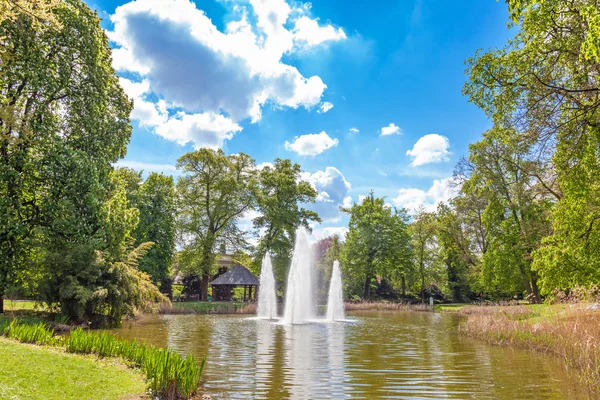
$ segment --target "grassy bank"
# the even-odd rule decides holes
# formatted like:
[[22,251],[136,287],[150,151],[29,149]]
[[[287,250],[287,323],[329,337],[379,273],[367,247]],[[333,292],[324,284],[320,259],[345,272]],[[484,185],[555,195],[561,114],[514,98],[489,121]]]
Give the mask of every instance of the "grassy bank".
[[161,306],[158,312],[165,314],[256,314],[256,303],[230,302],[219,302],[197,301],[185,301],[183,302],[173,302],[171,306]]
[[555,355],[561,358],[566,366],[578,369],[580,378],[597,393],[600,394],[600,308],[589,304],[558,304],[556,305],[475,306],[467,306],[455,312],[467,317],[458,330],[461,334],[479,339],[493,344],[518,346]]
[[[16,320],[0,322],[0,334],[6,338],[23,343],[45,346],[52,346],[55,351],[63,350],[68,353],[96,355],[101,359],[112,358],[118,358],[139,369],[146,376],[146,385],[153,398],[174,400],[179,399],[189,399],[197,393],[205,361],[199,362],[191,356],[184,357],[169,349],[161,349],[131,341],[121,340],[106,332],[95,332],[85,331],[80,328],[74,330],[67,336],[56,336],[53,329],[48,328],[43,322],[32,325],[20,323]],[[35,386],[39,369],[26,368],[22,371],[26,385]]]
[[345,311],[367,311],[371,310],[390,311],[432,311],[433,307],[427,304],[422,304],[418,303],[416,304],[400,302],[386,302],[380,301],[376,302],[370,301],[365,301],[361,302],[345,302]]
[[38,346],[20,343],[4,338],[0,338],[0,399],[7,399],[54,400],[73,399],[107,400],[112,399],[137,399],[142,397],[146,390],[145,380],[141,372],[127,367],[123,362],[113,359],[99,360],[95,358],[65,353],[56,347]]

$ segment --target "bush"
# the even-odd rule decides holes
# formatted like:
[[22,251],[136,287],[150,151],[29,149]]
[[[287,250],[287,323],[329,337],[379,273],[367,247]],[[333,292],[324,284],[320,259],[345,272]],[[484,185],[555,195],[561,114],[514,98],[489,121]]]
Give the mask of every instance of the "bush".
[[17,340],[23,343],[27,343],[43,345],[55,344],[54,330],[48,329],[44,323],[39,323],[34,325],[22,324],[16,319],[14,319],[8,324],[4,324],[4,327],[0,326],[2,334],[6,336]]

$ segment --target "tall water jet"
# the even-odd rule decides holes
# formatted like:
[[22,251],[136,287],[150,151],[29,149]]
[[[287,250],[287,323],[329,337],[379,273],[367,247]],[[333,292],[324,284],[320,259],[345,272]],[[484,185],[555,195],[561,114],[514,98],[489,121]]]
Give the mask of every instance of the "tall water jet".
[[274,277],[272,264],[270,256],[267,253],[262,260],[261,269],[257,315],[259,318],[270,319],[277,319],[277,305],[275,281]]
[[305,322],[315,318],[315,301],[313,291],[313,259],[312,248],[309,242],[307,231],[301,226],[296,232],[295,244],[288,279],[285,303],[284,322],[293,324]]
[[344,320],[345,318],[341,274],[339,263],[339,261],[335,260],[333,266],[332,274],[329,292],[327,308],[327,320],[329,321]]

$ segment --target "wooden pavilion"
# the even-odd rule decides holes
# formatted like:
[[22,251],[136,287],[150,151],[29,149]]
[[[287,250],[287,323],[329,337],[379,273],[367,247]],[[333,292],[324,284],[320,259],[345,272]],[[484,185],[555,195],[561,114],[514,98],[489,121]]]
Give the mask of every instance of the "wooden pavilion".
[[215,301],[231,301],[233,288],[242,286],[244,289],[244,296],[243,301],[253,301],[256,297],[256,290],[260,283],[258,278],[242,265],[236,264],[228,271],[219,276],[210,283],[212,287],[213,299]]

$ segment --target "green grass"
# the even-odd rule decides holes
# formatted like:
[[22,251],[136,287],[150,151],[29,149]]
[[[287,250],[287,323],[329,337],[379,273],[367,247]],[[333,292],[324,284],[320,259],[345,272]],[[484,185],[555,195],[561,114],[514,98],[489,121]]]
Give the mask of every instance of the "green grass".
[[183,302],[174,302],[172,306],[174,310],[179,310],[188,312],[199,313],[219,313],[234,312],[241,309],[245,307],[249,303],[237,302],[216,302],[194,301],[185,301]]
[[93,354],[103,357],[120,357],[132,363],[143,370],[146,375],[152,394],[161,398],[172,398],[176,394],[178,398],[190,398],[198,388],[205,361],[199,362],[191,355],[184,357],[169,349],[159,349],[132,341],[127,341],[116,338],[111,334],[104,332],[88,332],[77,328],[65,339],[66,351],[73,353]]
[[4,300],[4,307],[6,312],[13,311],[26,311],[24,310],[30,311],[37,310],[42,311],[46,309],[43,304],[34,301],[26,300]]
[[463,309],[464,308],[469,306],[469,304],[463,303],[453,303],[451,304],[441,304],[435,305],[435,310],[440,311],[458,311]]
[[79,399],[97,400],[126,399],[140,398],[145,392],[146,384],[143,376],[140,371],[128,368],[122,363],[113,359],[101,360],[95,358],[65,353],[59,349],[23,344],[0,337],[0,399],[56,400]]

